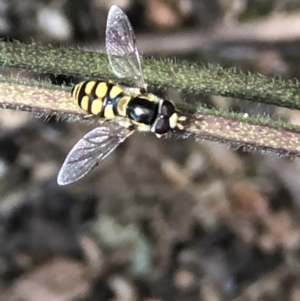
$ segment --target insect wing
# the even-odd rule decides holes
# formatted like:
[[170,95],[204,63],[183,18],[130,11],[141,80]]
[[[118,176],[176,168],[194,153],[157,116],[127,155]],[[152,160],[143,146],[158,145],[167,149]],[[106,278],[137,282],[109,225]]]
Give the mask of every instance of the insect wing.
[[125,128],[115,123],[107,123],[104,125],[96,128],[88,133],[80,140],[76,144],[69,153],[64,162],[58,175],[57,181],[59,185],[66,185],[76,181],[83,177],[94,167],[100,164],[109,154],[115,150],[117,146],[123,142],[127,137],[133,133],[133,130]]
[[141,68],[141,60],[139,54],[133,29],[127,16],[118,6],[114,5],[109,11],[107,20],[106,35],[106,49],[111,67],[116,75],[121,78],[133,78],[137,87],[144,88],[144,79]]

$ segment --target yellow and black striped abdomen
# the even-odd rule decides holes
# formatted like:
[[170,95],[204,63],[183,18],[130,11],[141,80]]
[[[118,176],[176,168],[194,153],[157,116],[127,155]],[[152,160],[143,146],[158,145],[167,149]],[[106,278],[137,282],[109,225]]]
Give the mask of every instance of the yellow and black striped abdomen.
[[122,112],[118,112],[118,103],[120,99],[126,97],[123,92],[122,88],[115,84],[109,81],[108,82],[96,81],[86,81],[78,84],[74,86],[71,93],[74,100],[78,103],[79,107],[90,114],[96,115],[101,118],[111,119],[117,116],[123,116]]

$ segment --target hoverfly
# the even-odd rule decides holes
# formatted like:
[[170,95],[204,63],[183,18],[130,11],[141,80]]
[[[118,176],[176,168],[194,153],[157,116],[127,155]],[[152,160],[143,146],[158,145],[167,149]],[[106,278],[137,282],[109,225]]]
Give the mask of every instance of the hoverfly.
[[74,86],[72,90],[72,97],[84,111],[99,118],[100,126],[87,133],[71,150],[62,166],[57,179],[59,185],[65,185],[76,181],[83,177],[94,167],[98,165],[126,139],[137,130],[155,133],[159,137],[174,128],[184,129],[179,122],[185,120],[184,116],[179,117],[174,105],[171,101],[161,99],[154,94],[148,93],[141,67],[141,62],[133,29],[125,13],[118,7],[114,5],[109,11],[107,20],[106,35],[106,49],[112,71],[120,78],[132,78],[137,88],[121,86],[111,81],[106,82],[93,80],[81,82]]

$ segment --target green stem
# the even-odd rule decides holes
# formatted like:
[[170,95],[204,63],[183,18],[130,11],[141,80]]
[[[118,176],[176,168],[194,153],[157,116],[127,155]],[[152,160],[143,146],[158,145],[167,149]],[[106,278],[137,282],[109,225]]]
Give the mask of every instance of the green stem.
[[[210,66],[206,67],[195,64],[179,63],[169,60],[158,60],[153,58],[144,60],[143,67],[144,74],[149,84],[158,87],[172,87],[176,89],[190,92],[196,94],[209,94],[226,96],[285,107],[293,109],[300,109],[300,86],[297,82],[285,81],[251,73],[246,74],[230,69],[223,69],[219,67]],[[117,79],[108,64],[107,57],[105,54],[90,52],[82,50],[62,47],[57,48],[35,44],[23,44],[16,42],[10,43],[0,42],[0,63],[6,67],[22,69],[35,72],[61,74],[78,76],[87,79]],[[125,79],[122,83],[130,83]]]

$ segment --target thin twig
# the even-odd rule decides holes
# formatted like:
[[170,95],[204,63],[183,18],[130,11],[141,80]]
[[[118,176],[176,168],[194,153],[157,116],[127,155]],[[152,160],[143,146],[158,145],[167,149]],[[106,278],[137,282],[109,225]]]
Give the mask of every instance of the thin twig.
[[[240,114],[226,111],[221,111],[199,107],[196,112],[190,111],[188,121],[183,132],[178,132],[179,138],[186,138],[192,136],[198,139],[203,139],[212,140],[225,143],[232,147],[240,146],[258,151],[276,152],[281,155],[300,156],[300,128],[284,122],[255,117],[250,117],[244,114]],[[75,102],[71,100],[69,87],[54,86],[49,82],[45,82],[17,78],[9,80],[11,82],[0,81],[0,107],[5,108],[28,111],[36,113],[40,116],[47,116],[55,114],[59,118],[66,119],[70,121],[83,120],[85,113],[81,111]],[[187,110],[187,104],[181,104],[180,107],[183,111]],[[97,121],[97,118],[90,118],[89,121]]]

